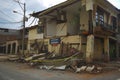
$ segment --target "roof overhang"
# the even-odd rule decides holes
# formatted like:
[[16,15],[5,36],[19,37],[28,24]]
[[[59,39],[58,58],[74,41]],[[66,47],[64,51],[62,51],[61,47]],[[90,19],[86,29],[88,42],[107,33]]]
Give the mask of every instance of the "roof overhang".
[[58,10],[66,7],[75,3],[79,1],[82,1],[80,0],[68,0],[64,2],[54,6],[42,11],[31,14],[31,16],[39,18],[40,17],[44,15],[46,15],[54,11],[54,10]]

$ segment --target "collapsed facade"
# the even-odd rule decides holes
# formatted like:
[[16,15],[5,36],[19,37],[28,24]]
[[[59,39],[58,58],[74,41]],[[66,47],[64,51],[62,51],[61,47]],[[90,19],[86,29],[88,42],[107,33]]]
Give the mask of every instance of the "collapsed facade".
[[[38,27],[39,29],[40,27],[43,31],[41,36],[42,36],[41,40],[47,45],[47,50],[51,52],[52,52],[53,50],[56,55],[59,54],[63,55],[65,54],[69,54],[68,48],[68,44],[71,47],[76,49],[84,53],[84,58],[85,58],[87,62],[92,62],[93,60],[104,61],[116,60],[119,56],[120,58],[120,51],[119,53],[120,48],[119,44],[118,31],[119,33],[118,28],[120,27],[119,14],[120,14],[119,10],[107,1],[105,0],[69,0],[67,1],[62,3],[42,11],[35,13],[32,14],[32,16],[39,18]],[[30,43],[28,43],[28,50],[30,50]],[[29,34],[34,34],[35,36],[35,33],[31,33]],[[36,38],[36,40],[40,40],[38,39]],[[28,36],[31,37],[33,36]]]

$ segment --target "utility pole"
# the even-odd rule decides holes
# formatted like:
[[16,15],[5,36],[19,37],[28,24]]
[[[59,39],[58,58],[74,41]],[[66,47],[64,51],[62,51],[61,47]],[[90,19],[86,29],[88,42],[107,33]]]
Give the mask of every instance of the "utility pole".
[[[23,12],[23,14],[20,13],[16,11],[12,11],[15,13],[17,13],[23,15],[23,23],[22,36],[22,57],[25,57],[24,51],[25,45],[24,46],[25,42],[25,27],[26,15],[26,4],[24,3],[19,2],[19,0],[16,0],[16,1],[20,6]],[[21,5],[22,3],[23,7]]]
[[23,30],[22,34],[23,32],[22,37],[22,52],[23,58],[25,56],[24,53],[24,49],[25,45],[24,47],[25,39],[25,27],[26,15],[25,17],[26,13],[26,4],[24,2],[23,6],[24,5],[23,11],[24,9],[23,13],[24,11],[23,18]]

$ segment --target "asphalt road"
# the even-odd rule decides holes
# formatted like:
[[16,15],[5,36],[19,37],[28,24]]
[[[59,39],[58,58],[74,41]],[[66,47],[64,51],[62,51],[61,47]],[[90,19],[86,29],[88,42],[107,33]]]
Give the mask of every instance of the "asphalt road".
[[30,67],[25,64],[18,63],[4,62],[0,62],[0,80],[120,80],[120,72],[118,71],[113,71],[100,74],[96,74],[80,73],[79,74],[75,73],[66,71],[48,71],[44,70],[34,69]]

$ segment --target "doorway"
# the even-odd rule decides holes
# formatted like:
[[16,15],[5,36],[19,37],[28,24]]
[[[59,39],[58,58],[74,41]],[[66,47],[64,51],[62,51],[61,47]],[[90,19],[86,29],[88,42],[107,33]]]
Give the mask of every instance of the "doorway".
[[116,43],[116,41],[111,39],[109,41],[109,48],[110,60],[114,60],[118,57],[117,56]]
[[104,50],[104,39],[102,38],[97,38],[99,37],[95,38],[94,49],[94,60],[98,60],[99,61],[103,60]]

